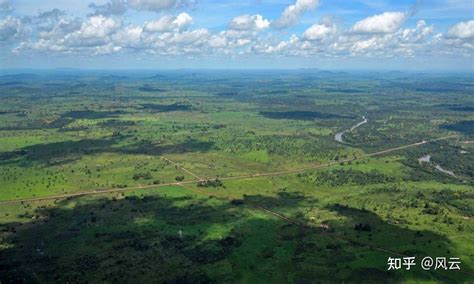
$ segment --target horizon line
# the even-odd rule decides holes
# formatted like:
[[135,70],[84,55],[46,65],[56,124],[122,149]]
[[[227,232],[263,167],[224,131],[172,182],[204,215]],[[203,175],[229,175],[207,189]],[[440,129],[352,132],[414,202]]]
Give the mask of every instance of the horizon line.
[[474,73],[474,69],[393,69],[371,68],[342,68],[338,69],[322,68],[248,68],[211,68],[207,67],[203,68],[84,68],[62,67],[52,67],[50,68],[0,68],[0,72],[28,71],[110,71],[131,71],[154,72],[158,71],[162,72],[179,71],[296,71],[341,72],[384,72],[386,73],[391,72],[414,73],[420,72],[427,73]]

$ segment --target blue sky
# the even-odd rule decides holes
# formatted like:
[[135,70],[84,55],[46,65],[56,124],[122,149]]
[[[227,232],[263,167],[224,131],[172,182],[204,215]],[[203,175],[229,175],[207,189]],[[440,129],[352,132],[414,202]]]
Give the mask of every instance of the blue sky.
[[418,70],[473,70],[474,40],[474,3],[469,0],[434,0],[430,1],[402,0],[360,0],[356,1],[338,0],[250,0],[228,1],[192,0],[95,0],[80,1],[42,0],[0,0],[0,54],[1,68],[49,68],[138,69],[210,68],[224,69],[269,68],[290,69],[294,68]]

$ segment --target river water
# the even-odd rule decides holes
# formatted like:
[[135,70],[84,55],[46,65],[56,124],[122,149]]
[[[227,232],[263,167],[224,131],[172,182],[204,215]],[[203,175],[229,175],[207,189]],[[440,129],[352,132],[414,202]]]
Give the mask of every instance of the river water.
[[364,116],[361,118],[364,120],[354,125],[349,129],[347,129],[343,131],[336,134],[334,139],[338,142],[340,143],[344,143],[343,139],[343,135],[348,132],[350,132],[354,130],[364,124],[368,122],[367,118]]
[[[436,166],[435,164],[435,169],[439,171],[449,175],[455,177],[455,175],[453,171],[451,171],[444,169],[438,164]],[[430,163],[431,163],[431,155],[426,155],[424,156],[419,158],[418,160],[421,164],[423,162]]]

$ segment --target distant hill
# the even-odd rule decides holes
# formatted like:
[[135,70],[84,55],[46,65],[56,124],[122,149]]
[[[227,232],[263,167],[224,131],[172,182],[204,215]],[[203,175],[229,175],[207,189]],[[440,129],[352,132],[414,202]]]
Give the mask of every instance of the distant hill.
[[0,80],[21,80],[36,79],[40,77],[40,76],[35,74],[29,73],[22,73],[18,74],[13,74],[0,76]]
[[156,74],[156,75],[150,77],[144,78],[147,79],[162,79],[167,77],[165,76],[160,74]]
[[105,75],[107,76],[102,76],[101,79],[110,80],[125,80],[130,78],[126,76],[116,75]]

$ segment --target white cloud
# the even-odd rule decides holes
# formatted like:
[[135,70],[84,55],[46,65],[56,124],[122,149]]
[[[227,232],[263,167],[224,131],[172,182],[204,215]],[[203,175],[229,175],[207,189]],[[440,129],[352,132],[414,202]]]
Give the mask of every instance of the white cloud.
[[275,20],[272,24],[275,28],[281,29],[286,28],[297,23],[299,21],[301,14],[309,10],[316,8],[319,4],[319,0],[296,0],[295,4],[288,6],[283,12],[279,19]]
[[110,36],[121,28],[122,24],[121,22],[113,18],[110,18],[101,15],[97,16],[93,16],[89,17],[87,21],[83,23],[80,29],[66,35],[62,38],[57,40],[57,43],[73,47],[88,47],[105,45],[110,42]]
[[[367,18],[355,24],[351,29],[344,31],[333,23],[331,18],[322,19],[319,23],[312,25],[299,35],[286,38],[287,34],[268,28],[274,24],[259,14],[249,14],[237,16],[230,20],[226,30],[212,31],[205,28],[191,29],[193,18],[187,13],[164,15],[148,22],[127,22],[127,17],[107,16],[105,12],[83,18],[73,17],[63,11],[57,9],[22,18],[8,17],[0,20],[0,40],[12,44],[13,50],[19,54],[23,52],[42,52],[77,55],[101,55],[119,53],[127,53],[140,55],[171,56],[185,55],[198,56],[259,54],[267,56],[332,57],[347,57],[351,56],[384,58],[389,57],[411,57],[420,54],[424,56],[431,54],[472,55],[474,46],[471,41],[473,21],[459,23],[451,28],[445,35],[435,32],[435,28],[424,21],[418,21],[415,26],[401,27],[409,14],[400,12],[385,13]],[[287,8],[281,17],[289,24],[298,20],[301,13],[317,5],[318,1],[298,1]],[[31,33],[30,37],[23,37],[26,33]],[[121,0],[108,3],[128,1],[132,0]],[[170,1],[176,5],[178,1]]]
[[220,35],[213,35],[210,40],[209,43],[211,47],[216,48],[222,48],[227,46],[228,45],[228,41],[224,34],[222,33],[218,34]]
[[173,55],[203,52],[207,47],[211,35],[207,29],[184,30],[192,21],[191,17],[184,12],[176,16],[165,16],[156,22],[152,22],[141,25],[122,25],[122,19],[100,15],[91,16],[77,28],[68,32],[63,32],[58,25],[67,19],[61,18],[52,30],[48,32],[43,32],[37,41],[28,41],[22,43],[13,50],[18,53],[27,50],[34,50],[42,52],[56,52],[66,54],[92,54],[101,55],[117,53],[125,49],[129,51],[165,55]]
[[408,14],[403,12],[386,12],[381,14],[368,17],[354,24],[351,30],[357,33],[392,33],[398,30],[400,26],[404,23],[407,18]]
[[171,43],[184,44],[188,44],[201,45],[207,42],[210,34],[208,30],[203,28],[204,29],[199,29],[190,31],[186,31],[181,33],[177,33],[173,34],[169,41]]
[[[229,53],[233,51],[238,52],[237,50],[232,50],[246,45],[257,40],[259,35],[261,31],[269,27],[269,22],[259,15],[244,15],[233,18],[229,25],[229,29],[219,32],[219,34],[211,37],[212,45],[220,48],[225,47],[228,49],[223,52],[225,53]],[[224,51],[221,49],[219,49],[219,51]]]
[[144,31],[152,33],[157,32],[159,33],[172,31],[175,30],[181,30],[187,28],[192,22],[192,17],[186,13],[182,13],[175,17],[170,15],[166,15],[162,17],[157,20],[145,23],[144,27]]
[[4,19],[0,21],[0,42],[8,41],[19,37],[25,33],[27,29],[24,26],[20,19],[13,17],[9,16]]
[[38,31],[38,36],[43,39],[47,39],[60,37],[78,30],[82,28],[82,21],[78,18],[71,19],[62,17],[54,21],[50,26]]
[[232,19],[229,25],[230,29],[235,30],[241,31],[256,30],[262,30],[267,28],[270,26],[270,22],[266,19],[262,19],[264,18],[260,15],[258,14],[254,15],[243,15],[235,17]]
[[305,40],[313,41],[318,40],[323,40],[327,38],[333,34],[337,31],[337,28],[333,25],[318,24],[314,24],[306,30],[304,31],[302,35]]
[[173,29],[171,26],[172,24],[175,19],[176,18],[170,15],[165,15],[158,19],[150,22],[145,23],[144,27],[144,31],[149,32],[165,32],[169,31]]
[[468,39],[474,38],[474,20],[469,20],[471,21],[462,22],[458,23],[452,27],[448,30],[447,35],[449,38]]
[[192,22],[192,18],[189,14],[185,13],[180,13],[173,22],[172,24],[178,27],[178,29],[180,29],[188,27]]
[[352,45],[351,50],[353,53],[357,53],[362,52],[369,49],[373,50],[375,49],[379,49],[384,46],[383,45],[383,41],[377,38],[377,37],[373,37],[366,40],[357,41]]
[[112,41],[118,45],[122,47],[137,48],[142,48],[142,36],[143,28],[140,26],[130,25],[126,27],[122,29],[121,29],[112,35]]
[[295,55],[301,51],[301,43],[298,37],[293,34],[288,40],[284,40],[279,42],[274,45],[265,42],[259,43],[252,48],[253,51],[257,53],[270,54],[278,54],[291,55]]
[[46,39],[50,38],[61,37],[74,31],[79,30],[82,26],[83,21],[79,18],[73,18],[69,17],[65,11],[57,9],[51,10],[39,13],[37,16],[23,18],[23,22],[30,24],[32,28],[36,30],[37,34],[40,38]]
[[423,20],[419,20],[421,21],[418,21],[415,28],[409,29],[404,29],[398,32],[400,34],[400,38],[402,41],[419,42],[425,40],[428,36],[432,35],[434,31],[434,27],[432,26],[427,26],[427,23]]
[[391,57],[396,55],[400,56],[411,57],[418,53],[425,55],[427,55],[434,52],[433,47],[437,40],[435,36],[433,36],[434,30],[434,26],[428,26],[424,20],[419,20],[414,28],[400,29],[393,33],[380,34],[370,34],[369,38],[359,35],[346,38],[346,40],[341,42],[342,45],[349,45],[350,52],[354,55],[362,55],[384,57]]
[[82,25],[81,29],[78,31],[78,35],[82,38],[92,38],[97,37],[102,38],[107,36],[118,29],[122,23],[113,18],[108,18],[101,15],[98,16],[94,16],[90,17],[88,21]]
[[106,55],[115,53],[121,50],[123,48],[120,46],[116,46],[112,43],[108,43],[108,44],[95,47],[94,49],[94,53],[98,55]]

